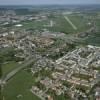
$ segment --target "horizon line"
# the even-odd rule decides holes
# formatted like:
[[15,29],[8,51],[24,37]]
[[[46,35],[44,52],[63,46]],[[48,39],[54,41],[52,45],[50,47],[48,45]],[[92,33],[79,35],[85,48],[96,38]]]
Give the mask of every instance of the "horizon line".
[[57,6],[64,5],[100,5],[100,4],[94,3],[96,4],[90,3],[86,4],[0,4],[0,6],[37,6],[41,5],[39,6],[44,5],[42,6],[51,5],[59,5]]

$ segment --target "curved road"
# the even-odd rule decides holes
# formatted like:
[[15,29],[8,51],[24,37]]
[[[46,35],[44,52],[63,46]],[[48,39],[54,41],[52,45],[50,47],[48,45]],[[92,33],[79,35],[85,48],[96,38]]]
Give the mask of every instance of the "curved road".
[[12,77],[18,72],[22,69],[26,67],[34,61],[33,57],[29,57],[27,61],[26,59],[22,64],[19,64],[19,66],[6,75],[4,76],[2,76],[1,80],[1,84],[6,82],[7,81]]

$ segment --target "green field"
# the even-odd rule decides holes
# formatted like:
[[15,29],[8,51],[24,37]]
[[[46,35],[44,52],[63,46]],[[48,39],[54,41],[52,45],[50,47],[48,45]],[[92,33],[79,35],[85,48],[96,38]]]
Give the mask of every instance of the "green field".
[[97,33],[89,35],[88,37],[82,40],[82,45],[83,43],[96,46],[100,46],[100,33],[98,31]]
[[99,19],[95,19],[95,23],[97,27],[97,28],[100,32],[100,17]]
[[88,19],[85,19],[84,16],[79,15],[75,14],[71,14],[73,15],[67,15],[68,17],[77,28],[77,30],[75,31],[79,32],[83,32],[89,29],[91,27],[87,24],[89,23]]
[[[49,19],[49,17],[45,20],[35,21],[37,20],[29,21],[25,21],[18,24],[20,24],[24,25],[21,27],[25,29],[29,29],[38,30],[47,29],[51,31],[58,32],[63,32],[67,34],[68,33],[74,33],[81,32],[85,31],[91,27],[87,25],[88,21],[89,20],[84,19],[83,16],[76,15],[72,14],[73,15],[65,15],[66,16],[70,19],[70,20],[77,28],[77,30],[74,30],[72,26],[68,23],[64,17],[64,15],[58,15],[59,16],[50,17]],[[47,25],[50,25],[50,22],[52,19],[53,23],[53,26],[51,27]]]
[[20,23],[23,24],[23,28],[28,29],[33,28],[31,29],[36,29],[40,30],[46,27],[43,25],[48,25],[49,23],[49,21],[47,20],[43,21],[27,21]]
[[[64,17],[63,16],[59,16],[54,18],[53,18],[43,21],[28,21],[20,23],[24,25],[23,26],[22,28],[29,29],[37,29],[38,30],[47,29],[51,31],[58,32],[70,33],[75,30],[72,30],[72,27],[70,27],[69,23],[65,21]],[[45,25],[49,25],[50,21],[51,19],[54,23],[53,27],[49,27]]]
[[1,50],[0,51],[0,58],[2,61],[1,65],[2,75],[3,76],[8,73],[14,69],[18,67],[18,62],[21,60],[19,58],[15,57],[15,54],[20,51],[16,51],[12,48],[5,48]]
[[4,75],[8,73],[14,69],[18,66],[18,63],[14,61],[10,61],[5,64],[2,64],[1,68],[2,66],[2,74]]
[[54,23],[55,21],[54,27],[50,28],[50,30],[60,32],[69,33],[73,33],[75,31],[69,24],[65,19],[63,15],[59,16],[55,18],[53,18]]
[[[5,100],[41,100],[39,98],[31,93],[30,90],[32,86],[35,82],[35,79],[30,72],[24,71],[22,71],[18,73],[10,80],[9,80],[4,88],[3,92],[2,90],[2,95],[4,96]],[[18,99],[18,95],[22,95],[19,97]]]

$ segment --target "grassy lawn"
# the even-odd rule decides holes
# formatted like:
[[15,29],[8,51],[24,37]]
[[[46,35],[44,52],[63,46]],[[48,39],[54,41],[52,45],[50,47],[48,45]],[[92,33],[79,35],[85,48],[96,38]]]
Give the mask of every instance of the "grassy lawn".
[[10,61],[7,63],[2,65],[2,74],[4,75],[8,73],[17,67],[18,63],[14,61]]
[[[2,94],[5,98],[5,100],[40,100],[37,96],[33,95],[30,91],[30,89],[35,82],[35,78],[30,74],[32,73],[22,70],[24,71],[22,71],[18,73],[10,80],[8,82],[4,88],[4,91],[3,89]],[[23,95],[22,96],[18,98],[17,96],[19,95]]]

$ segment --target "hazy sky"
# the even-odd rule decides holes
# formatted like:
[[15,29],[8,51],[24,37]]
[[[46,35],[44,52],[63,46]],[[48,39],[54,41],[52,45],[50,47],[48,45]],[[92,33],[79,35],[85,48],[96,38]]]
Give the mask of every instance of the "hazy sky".
[[26,5],[29,4],[33,5],[33,4],[37,5],[35,4],[100,4],[100,0],[0,0],[0,5],[9,5],[7,4],[11,5],[15,5],[24,4]]

